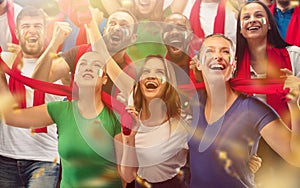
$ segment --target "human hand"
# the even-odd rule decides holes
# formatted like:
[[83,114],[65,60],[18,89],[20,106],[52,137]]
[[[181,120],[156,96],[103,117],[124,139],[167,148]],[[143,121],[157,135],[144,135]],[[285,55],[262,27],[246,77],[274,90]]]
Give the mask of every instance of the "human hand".
[[194,56],[190,62],[190,66],[189,68],[193,71],[196,81],[200,81],[199,82],[203,81],[203,79],[202,72],[197,68],[197,64],[199,64],[200,63],[198,57],[196,56]]
[[285,68],[280,70],[285,74],[286,79],[284,85],[284,89],[289,88],[290,92],[288,93],[286,97],[290,99],[289,102],[295,102],[299,101],[300,91],[300,78],[297,77],[292,74],[292,71],[289,70]]
[[69,35],[72,30],[69,23],[65,22],[55,22],[54,25],[52,37],[50,44],[51,45],[56,49],[62,44]]
[[17,44],[9,43],[7,43],[8,51],[12,53],[16,53],[16,54],[20,52],[21,51],[21,47]]
[[255,155],[252,155],[249,160],[248,162],[248,166],[250,170],[252,173],[256,173],[260,168],[262,163],[262,159],[259,157]]
[[134,106],[128,106],[125,108],[127,112],[131,115],[132,121],[131,128],[131,132],[128,136],[134,137],[136,134],[139,128],[138,117],[139,112],[137,112]]

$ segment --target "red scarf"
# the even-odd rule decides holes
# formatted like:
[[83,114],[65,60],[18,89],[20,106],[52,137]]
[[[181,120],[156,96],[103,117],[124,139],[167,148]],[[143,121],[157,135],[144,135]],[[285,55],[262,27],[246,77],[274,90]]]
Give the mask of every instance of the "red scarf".
[[[16,80],[12,77],[9,78],[9,83],[8,85],[11,92],[20,96],[19,107],[22,108],[26,108],[26,91],[25,87],[23,83]],[[45,93],[39,90],[34,90],[33,106],[44,104],[45,97]],[[14,71],[18,74],[21,74],[20,70],[18,68],[22,60],[22,56],[20,52],[13,63],[12,70]],[[32,129],[32,132],[39,133],[47,133],[47,127],[42,128]]]
[[[290,22],[288,26],[286,34],[286,39],[284,40],[290,44],[300,46],[300,37],[298,37],[298,36],[300,32],[300,6],[296,6],[294,9],[294,11],[290,20]],[[274,15],[276,6],[276,3],[273,3],[269,8],[273,15]]]
[[10,0],[8,0],[7,3],[7,18],[10,31],[12,38],[12,43],[16,44],[20,43],[19,42],[15,34],[16,24],[15,26],[14,15],[14,9],[13,2]]
[[[200,20],[200,12],[201,0],[196,0],[192,8],[189,20],[190,20],[190,24],[193,31],[200,39],[203,39],[205,36],[205,34],[202,28]],[[212,34],[217,34],[215,33],[224,34],[225,20],[226,1],[227,0],[220,0],[218,7],[217,13],[214,22],[214,30]]]
[[[12,78],[16,81],[20,83],[28,86],[34,89],[42,91],[46,93],[54,94],[55,95],[66,96],[71,99],[72,93],[72,88],[73,87],[56,84],[51,83],[33,79],[22,75],[18,72],[15,70],[10,69],[2,59],[0,55],[0,68]],[[131,116],[125,109],[125,105],[108,94],[102,91],[101,96],[102,94],[102,99],[106,106],[110,109],[119,114],[120,114],[120,119],[122,127],[122,130],[125,135],[129,135],[131,131],[131,126],[133,122],[134,124],[134,120]]]
[[[289,56],[288,51],[284,48],[274,48],[268,45],[267,48],[268,63],[267,68],[267,79],[274,79],[279,78],[283,73],[279,70],[282,68],[286,68],[290,70],[292,70],[291,62]],[[290,127],[291,124],[290,119],[289,110],[287,106],[286,101],[282,99],[284,98],[286,93],[282,92],[279,96],[278,92],[277,94],[268,94],[266,97],[266,102],[276,110],[287,125]],[[238,71],[237,78],[248,79],[252,78],[251,77],[250,72],[250,55],[248,49],[245,49],[244,56],[242,62],[238,62],[240,66]]]

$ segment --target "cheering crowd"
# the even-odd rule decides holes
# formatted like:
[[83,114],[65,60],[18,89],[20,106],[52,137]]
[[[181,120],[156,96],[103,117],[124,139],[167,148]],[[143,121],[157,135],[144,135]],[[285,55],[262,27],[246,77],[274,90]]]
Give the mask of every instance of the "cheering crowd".
[[21,1],[0,0],[0,187],[38,187],[107,187],[206,188],[295,188],[300,186],[300,42],[300,2],[288,0],[262,1],[228,0],[112,0],[108,1],[94,0],[52,0],[48,2],[34,1],[29,5]]

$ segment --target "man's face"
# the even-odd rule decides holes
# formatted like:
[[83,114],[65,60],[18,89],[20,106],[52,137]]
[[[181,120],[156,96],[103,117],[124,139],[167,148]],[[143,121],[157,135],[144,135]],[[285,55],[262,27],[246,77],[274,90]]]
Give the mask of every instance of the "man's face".
[[26,16],[19,21],[17,30],[17,34],[20,44],[23,53],[29,57],[36,58],[41,54],[44,47],[45,41],[45,24],[43,20],[43,18],[38,17],[34,17]]
[[134,19],[128,13],[124,12],[116,12],[109,16],[104,32],[105,36],[106,34],[105,40],[108,50],[111,53],[116,53],[124,49],[134,41],[135,34],[133,33],[134,23]]
[[176,14],[169,16],[165,21],[165,23],[168,23],[164,25],[163,32],[163,40],[167,48],[169,56],[174,59],[179,58],[185,53],[189,44],[190,40],[191,32],[189,29],[188,20],[183,16],[179,14]]
[[290,5],[290,0],[277,0],[277,2],[276,0],[277,4],[282,5],[280,6],[286,7]]

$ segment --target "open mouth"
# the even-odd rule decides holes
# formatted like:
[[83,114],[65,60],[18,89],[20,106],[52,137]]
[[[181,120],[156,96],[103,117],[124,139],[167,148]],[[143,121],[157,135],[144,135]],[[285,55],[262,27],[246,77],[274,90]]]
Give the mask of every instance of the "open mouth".
[[121,41],[121,36],[118,34],[112,34],[111,37],[111,42],[113,43],[117,43]]
[[145,83],[145,87],[148,89],[156,89],[158,86],[158,84],[154,82],[150,81],[149,81]]
[[84,75],[83,73],[83,78],[88,79],[93,79],[94,77],[92,74],[86,73]]
[[262,27],[258,26],[250,26],[252,27],[248,27],[247,30],[250,31],[255,31],[260,29]]
[[38,38],[36,37],[27,37],[27,42],[30,43],[36,43],[38,40]]
[[225,66],[220,64],[213,64],[209,66],[210,69],[215,70],[224,70],[225,68]]

